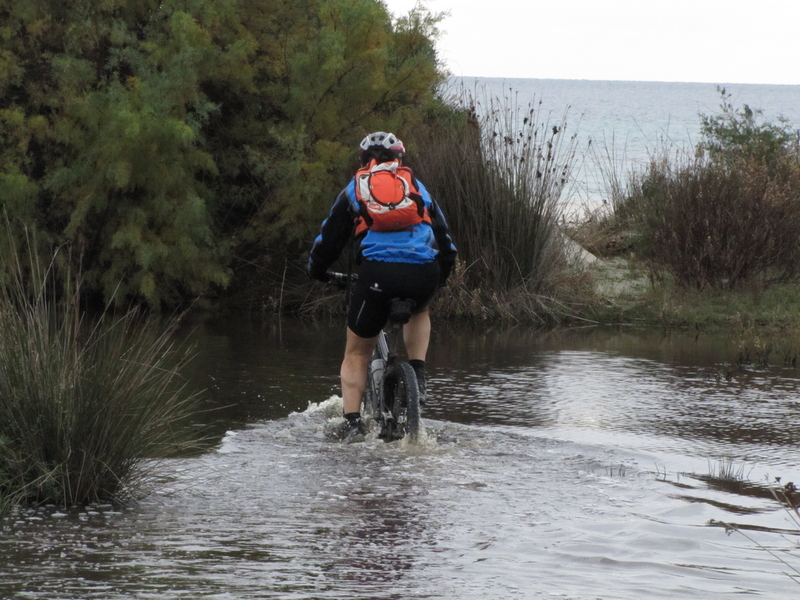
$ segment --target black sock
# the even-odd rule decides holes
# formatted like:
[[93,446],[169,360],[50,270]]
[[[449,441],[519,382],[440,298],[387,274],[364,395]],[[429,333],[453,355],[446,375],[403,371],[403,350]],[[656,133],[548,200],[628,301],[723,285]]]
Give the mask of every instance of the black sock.
[[414,370],[416,375],[418,379],[425,379],[425,360],[412,359],[408,361]]
[[412,359],[408,361],[412,367],[415,373],[420,391],[424,395],[426,391],[425,362],[424,360]]
[[345,413],[344,416],[346,420],[350,423],[357,423],[361,421],[361,416],[360,412],[353,412],[351,413]]

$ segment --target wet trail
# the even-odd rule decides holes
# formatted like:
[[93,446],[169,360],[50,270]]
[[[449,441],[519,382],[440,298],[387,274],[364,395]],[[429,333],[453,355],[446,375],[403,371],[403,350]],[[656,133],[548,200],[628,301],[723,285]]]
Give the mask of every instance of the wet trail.
[[[799,569],[798,535],[780,533],[792,525],[775,500],[718,485],[702,477],[726,465],[743,466],[753,483],[776,477],[800,480],[798,383],[791,372],[753,372],[718,382],[714,351],[683,341],[626,340],[611,336],[546,339],[524,336],[460,339],[449,354],[432,355],[434,400],[425,413],[425,434],[419,444],[383,443],[372,433],[364,444],[341,445],[329,433],[340,422],[341,400],[327,392],[333,378],[302,376],[338,362],[337,349],[324,348],[298,356],[289,343],[252,345],[236,330],[218,339],[206,332],[211,358],[197,365],[230,397],[248,398],[231,409],[218,443],[201,456],[166,462],[152,492],[137,504],[59,510],[51,506],[23,512],[0,537],[0,598],[96,599],[161,598],[364,598],[565,598],[578,600],[707,599],[747,596],[777,599],[798,597],[800,586],[785,573],[790,570],[757,544],[771,549]],[[720,521],[761,529],[727,535]],[[266,382],[280,392],[286,406],[278,406]],[[242,417],[245,411],[272,411],[268,417]],[[233,351],[244,342],[253,352]],[[237,388],[220,373],[241,381]]]

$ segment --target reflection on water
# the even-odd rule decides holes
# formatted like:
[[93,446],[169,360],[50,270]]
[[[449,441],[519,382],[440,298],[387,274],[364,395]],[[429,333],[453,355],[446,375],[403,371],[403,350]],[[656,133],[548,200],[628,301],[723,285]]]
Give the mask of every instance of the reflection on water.
[[[0,597],[64,599],[181,598],[569,598],[578,599],[721,598],[743,593],[778,599],[795,597],[800,588],[783,572],[788,569],[756,544],[771,549],[800,568],[800,555],[790,539],[772,532],[791,528],[783,512],[762,486],[770,477],[800,481],[798,382],[796,371],[774,368],[718,378],[719,364],[730,360],[727,341],[631,332],[472,332],[437,329],[429,357],[432,401],[425,411],[425,434],[420,445],[384,444],[372,433],[364,444],[341,445],[328,435],[340,418],[337,375],[343,344],[341,326],[303,326],[286,321],[281,328],[235,319],[200,324],[191,334],[200,352],[190,374],[193,384],[206,389],[210,411],[198,417],[214,427],[217,443],[203,456],[170,461],[153,493],[134,506],[60,510],[51,506],[23,512],[0,536]],[[705,477],[721,463],[742,466],[757,485],[736,488]],[[747,529],[752,541],[708,524],[733,520]]]

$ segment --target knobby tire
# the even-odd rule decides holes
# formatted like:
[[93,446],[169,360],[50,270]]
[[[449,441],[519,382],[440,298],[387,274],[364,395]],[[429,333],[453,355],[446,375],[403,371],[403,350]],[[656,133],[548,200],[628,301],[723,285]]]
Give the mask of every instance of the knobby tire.
[[416,441],[420,427],[420,414],[419,393],[417,379],[413,369],[407,362],[393,366],[386,378],[386,385],[385,396],[388,403],[391,399],[391,411],[394,417],[394,423],[398,430],[391,432],[393,438],[400,439],[407,435],[412,441]]

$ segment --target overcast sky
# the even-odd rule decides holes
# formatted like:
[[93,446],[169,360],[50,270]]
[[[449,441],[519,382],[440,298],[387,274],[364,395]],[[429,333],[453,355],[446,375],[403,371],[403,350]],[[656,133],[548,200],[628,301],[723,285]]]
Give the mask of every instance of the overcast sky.
[[[442,35],[438,42],[439,54],[453,75],[516,78],[531,78],[738,83],[800,84],[800,0],[764,0],[745,2],[734,0],[513,0],[429,0],[425,3],[432,12],[450,12],[441,24]],[[394,15],[406,14],[418,0],[384,0]]]

